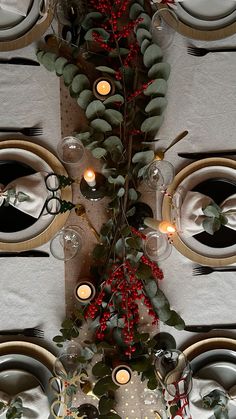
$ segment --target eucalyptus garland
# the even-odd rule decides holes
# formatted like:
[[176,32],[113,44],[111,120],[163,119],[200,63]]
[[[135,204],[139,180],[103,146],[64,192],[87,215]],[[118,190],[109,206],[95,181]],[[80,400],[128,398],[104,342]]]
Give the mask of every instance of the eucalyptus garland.
[[[72,48],[70,56],[61,49],[53,53],[42,49],[37,52],[39,62],[62,78],[71,95],[83,110],[87,121],[87,127],[75,135],[101,164],[101,170],[107,181],[106,193],[109,197],[110,219],[101,227],[99,244],[93,250],[93,264],[91,268],[91,277],[96,283],[97,295],[87,307],[83,308],[78,307],[69,319],[64,320],[59,335],[53,339],[60,347],[65,340],[77,337],[81,326],[86,318],[92,320],[90,327],[94,329],[94,337],[92,342],[84,342],[80,362],[87,364],[99,353],[102,359],[95,364],[92,371],[97,380],[93,391],[100,399],[100,418],[120,418],[115,412],[114,391],[118,388],[111,379],[114,359],[124,362],[140,374],[142,380],[147,380],[147,385],[151,390],[157,387],[151,354],[153,350],[158,344],[158,338],[153,338],[140,330],[140,302],[144,304],[155,325],[160,320],[180,330],[184,328],[184,321],[171,307],[163,292],[159,289],[159,282],[163,277],[161,270],[143,254],[144,235],[130,224],[130,219],[135,216],[141,195],[138,189],[146,168],[156,157],[150,146],[155,140],[155,136],[163,121],[163,113],[166,106],[167,81],[170,73],[170,65],[162,61],[163,55],[160,47],[153,42],[151,31],[151,19],[152,11],[148,2],[127,0],[90,0],[88,13],[83,21],[77,48]],[[94,82],[101,77],[110,80],[114,88],[114,92],[104,100],[97,99],[94,89]]]

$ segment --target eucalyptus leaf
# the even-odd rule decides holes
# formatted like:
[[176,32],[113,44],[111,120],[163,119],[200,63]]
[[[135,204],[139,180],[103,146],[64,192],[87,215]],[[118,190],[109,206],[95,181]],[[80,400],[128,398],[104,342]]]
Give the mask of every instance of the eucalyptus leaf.
[[144,151],[136,153],[133,157],[132,160],[133,163],[138,163],[147,164],[154,160],[155,155],[153,150],[146,150],[148,151]]
[[151,24],[151,20],[150,16],[146,13],[141,13],[139,16],[140,20],[141,18],[142,20],[143,21],[139,22],[138,27],[141,28],[146,28],[144,29],[150,30]]
[[117,193],[117,195],[120,199],[123,195],[124,197],[125,191],[125,189],[124,188],[120,188]]
[[143,60],[145,66],[149,68],[150,67],[154,64],[162,60],[163,54],[161,49],[158,45],[154,44],[150,44],[152,45],[148,46],[144,53]]
[[73,64],[68,64],[64,67],[63,72],[63,77],[65,85],[68,86],[72,83],[73,79],[74,78],[77,73],[78,75],[79,70],[77,66]]
[[56,73],[58,76],[62,76],[65,65],[69,62],[68,61],[66,58],[62,57],[58,57],[55,62],[55,69]]
[[92,370],[92,374],[97,377],[105,377],[103,376],[111,374],[111,368],[103,362],[101,361],[102,362],[98,362],[93,366]]
[[149,96],[165,96],[165,95],[167,91],[167,84],[166,80],[162,79],[155,79],[144,91],[144,95]]
[[212,235],[221,228],[221,223],[219,219],[218,218],[208,217],[205,220],[204,218],[202,225],[204,229],[208,234]]
[[141,130],[146,133],[156,134],[156,133],[162,124],[164,119],[165,118],[161,115],[157,116],[152,116],[148,118],[143,122],[141,126]]
[[103,102],[104,104],[105,105],[117,103],[119,103],[123,104],[124,102],[124,98],[123,96],[119,94],[114,94],[116,95],[113,95],[109,97]]
[[111,125],[116,126],[120,125],[123,121],[123,117],[122,113],[114,109],[106,109],[103,115],[103,116]]
[[105,133],[106,132],[112,131],[112,127],[108,122],[103,119],[97,118],[98,119],[94,119],[91,123],[92,128],[93,128],[98,131],[101,132]]
[[140,14],[144,11],[143,7],[139,4],[137,3],[133,3],[131,7],[130,6],[129,17],[133,20],[134,20],[138,18]]
[[208,205],[207,207],[203,209],[204,216],[205,215],[209,217],[214,217],[219,218],[221,213],[221,210],[218,206],[219,210],[213,205]]
[[[37,60],[38,58],[39,63],[43,63],[42,58],[43,60],[43,57],[46,52],[42,50],[38,50],[36,54]],[[67,60],[66,61],[67,63]]]
[[171,68],[170,64],[165,62],[160,62],[162,63],[156,63],[152,65],[148,72],[148,77],[151,79],[156,79],[161,78],[167,80],[168,80],[170,74]]
[[99,19],[100,19],[104,16],[99,12],[91,12],[87,14],[81,25],[82,27],[85,31],[89,30],[89,29],[94,27],[94,20]]
[[113,68],[106,66],[99,66],[95,68],[98,69],[96,70],[103,72],[111,74],[115,74],[115,70]]
[[146,50],[148,46],[150,46],[151,43],[149,39],[145,39],[142,41],[141,48],[141,52],[143,55]]
[[135,201],[138,199],[138,195],[135,189],[134,188],[130,188],[128,193],[129,197],[130,200]]
[[118,389],[119,385],[118,387],[113,381],[110,375],[102,378],[96,383],[93,389],[93,393],[97,396],[99,397],[105,394],[109,391]]
[[129,49],[125,48],[123,48],[119,47],[118,49],[116,48],[109,52],[109,56],[112,57],[117,57],[121,55],[122,56],[127,55],[129,53]]
[[125,178],[121,175],[119,175],[115,177],[111,176],[108,177],[108,182],[112,184],[119,185],[124,185],[125,181]]
[[107,152],[106,149],[99,147],[94,148],[92,151],[91,150],[93,156],[98,159],[99,159],[105,156]]
[[136,35],[139,46],[140,44],[140,47],[144,39],[148,39],[148,40],[152,41],[152,36],[148,30],[144,28],[139,28],[138,30],[137,28]]
[[93,100],[94,96],[92,91],[88,89],[84,89],[79,95],[77,102],[81,108],[85,110],[91,101]]
[[169,305],[170,304],[166,304],[166,305],[159,309],[158,312],[158,316],[159,318],[162,322],[167,323],[168,319],[170,319],[171,315],[171,311]]
[[104,415],[109,414],[110,410],[114,408],[115,404],[115,400],[106,396],[102,396],[99,402],[99,412]]
[[166,324],[170,326],[174,326],[176,329],[180,330],[184,330],[185,324],[183,320],[179,315],[178,313],[177,313],[173,310],[171,310],[171,314],[167,321],[166,320]]
[[108,40],[110,36],[108,32],[102,28],[94,28],[89,30],[88,30],[85,35],[84,38],[86,41],[94,41],[94,33],[95,33],[99,34],[104,41],[106,41]]
[[86,117],[91,120],[92,119],[96,118],[103,115],[106,109],[102,101],[98,100],[93,100],[95,101],[90,102],[87,108],[85,114],[86,112]]
[[145,112],[146,112],[152,115],[159,115],[163,112],[167,105],[167,99],[164,97],[157,97],[152,99],[151,99],[145,108]]
[[122,142],[120,138],[116,136],[109,136],[104,142],[103,144],[109,152],[111,152],[118,149],[121,153],[123,149],[123,145]]
[[148,281],[145,285],[145,291],[148,297],[151,299],[156,295],[157,291],[157,285],[155,281],[153,280]]
[[76,74],[72,81],[71,88],[74,93],[79,93],[86,89],[90,87],[90,83],[89,80],[86,75],[82,74]]
[[47,70],[51,72],[54,71],[55,71],[55,63],[57,58],[58,58],[57,54],[50,52],[45,52],[41,57],[41,62]]
[[85,132],[78,133],[74,136],[77,136],[75,137],[82,141],[84,140],[88,140],[90,138],[91,134],[91,133],[87,131]]

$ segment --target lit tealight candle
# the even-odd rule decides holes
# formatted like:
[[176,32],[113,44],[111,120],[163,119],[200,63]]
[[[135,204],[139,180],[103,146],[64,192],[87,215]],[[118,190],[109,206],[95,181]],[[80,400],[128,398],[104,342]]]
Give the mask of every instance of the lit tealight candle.
[[106,96],[111,92],[112,87],[110,82],[106,80],[100,80],[96,85],[96,89],[99,94],[99,95]]
[[95,187],[96,185],[96,181],[95,172],[91,169],[87,169],[84,173],[84,179],[90,187]]
[[172,234],[176,232],[176,229],[174,225],[167,221],[163,221],[155,220],[154,218],[150,218],[148,217],[144,219],[144,224],[149,227],[159,231],[164,234]]
[[176,232],[176,229],[174,225],[167,221],[163,221],[161,222],[160,222],[159,226],[159,230],[161,233],[168,234],[172,234]]
[[95,289],[93,285],[87,281],[82,282],[78,283],[75,289],[75,297],[81,302],[87,302],[91,299],[92,299],[95,293]]
[[130,381],[131,377],[131,370],[125,365],[120,365],[113,370],[112,377],[114,382],[119,385],[125,385]]

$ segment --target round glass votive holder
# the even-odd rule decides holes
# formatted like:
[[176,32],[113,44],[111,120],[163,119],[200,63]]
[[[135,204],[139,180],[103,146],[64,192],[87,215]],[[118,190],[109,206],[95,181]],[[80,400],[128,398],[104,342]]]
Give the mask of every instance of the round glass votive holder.
[[86,304],[90,302],[94,297],[96,293],[96,290],[94,286],[89,280],[89,279],[84,278],[86,279],[81,279],[79,283],[76,284],[74,291],[75,298],[82,304]]
[[131,368],[126,365],[120,365],[116,367],[115,367],[113,371],[112,372],[112,379],[114,383],[120,386],[128,384],[130,381],[132,376],[132,372]]
[[[151,31],[153,38],[153,42],[157,44],[161,49],[166,50],[172,44],[174,37],[176,30],[177,32],[179,22],[178,18],[175,12],[168,8],[164,8],[157,10],[154,14],[152,18],[151,27]],[[169,21],[171,24],[170,26]]]
[[144,239],[144,252],[145,254],[150,260],[158,262],[166,259],[170,256],[172,249],[172,248],[168,240],[168,236],[165,234],[160,233],[159,231],[152,231],[146,234],[146,239]]
[[84,147],[80,140],[79,141],[76,137],[70,136],[68,136],[64,138],[58,143],[57,152],[60,159],[63,163],[72,165],[76,164],[80,161],[81,161],[84,155]]
[[170,162],[163,160],[154,160],[147,168],[144,174],[144,181],[149,190],[156,191],[165,191],[167,188],[172,182],[174,178],[175,174],[175,170],[173,166]]
[[52,239],[50,243],[50,252],[56,259],[60,260],[67,261],[73,258],[77,254],[79,250],[82,246],[82,242],[80,234],[75,230],[69,226],[68,226],[57,233]]

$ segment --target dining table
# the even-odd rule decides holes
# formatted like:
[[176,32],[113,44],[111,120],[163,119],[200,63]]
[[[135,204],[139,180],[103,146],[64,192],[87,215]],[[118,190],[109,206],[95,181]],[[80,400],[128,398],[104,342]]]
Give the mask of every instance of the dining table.
[[[236,127],[236,53],[222,52],[199,57],[187,54],[187,46],[191,44],[200,47],[236,46],[236,34],[221,40],[211,41],[192,40],[176,32],[172,44],[163,52],[165,61],[169,62],[171,66],[167,95],[168,104],[164,114],[164,121],[157,134],[153,149],[158,150],[169,145],[175,136],[184,130],[188,130],[188,135],[166,153],[165,158],[174,166],[176,174],[193,162],[177,155],[182,152],[199,152],[235,149]],[[54,258],[50,252],[50,240],[37,248],[49,253],[50,257],[44,258],[0,257],[0,285],[1,329],[8,329],[38,327],[44,331],[44,339],[32,338],[25,338],[26,341],[35,342],[45,347],[58,357],[60,350],[51,339],[58,334],[63,320],[78,303],[74,296],[74,290],[79,278],[88,276],[92,257],[92,251],[97,240],[84,217],[80,217],[72,210],[65,224],[79,229],[82,240],[81,248],[74,258],[65,262]],[[83,122],[83,115],[77,103],[69,94],[62,80],[53,73],[48,71],[41,65],[37,67],[0,64],[0,127],[33,126],[39,124],[43,127],[43,135],[29,138],[15,133],[0,133],[0,141],[11,140],[22,140],[43,146],[56,156],[58,142],[63,138],[79,131]],[[235,305],[236,285],[235,272],[214,272],[209,275],[193,276],[193,268],[196,263],[181,253],[172,244],[170,257],[158,263],[164,276],[159,285],[168,299],[171,307],[184,319],[186,325],[236,323]],[[117,391],[117,401],[116,410],[123,419],[155,419],[153,404],[144,403],[146,388],[135,372],[130,383]],[[175,338],[178,349],[183,350],[190,345],[203,339],[214,337],[228,337],[236,340],[236,328],[231,330],[222,329],[203,333],[197,333],[175,329],[160,322],[156,327],[143,320],[143,329],[155,334],[168,331]],[[89,201],[82,195],[78,183],[71,186],[73,191],[73,201],[85,205],[87,217],[98,232],[107,217],[106,208],[107,198],[96,201]],[[99,163],[87,150],[79,165],[65,165],[67,171],[70,176],[81,179],[84,171],[88,166],[99,168]],[[154,195],[143,186],[142,202],[151,202],[154,218],[162,219],[163,192],[157,192]],[[37,41],[23,48],[17,50],[17,56],[30,58],[36,60],[36,53],[41,41]],[[88,402],[98,403],[93,397],[79,393],[75,398],[75,405]],[[0,58],[9,58],[13,56],[13,51],[0,52]],[[57,31],[57,22],[53,21],[47,32]],[[83,330],[81,336],[86,337],[88,330]],[[8,337],[1,337],[1,342],[7,341]],[[229,158],[235,161],[236,155]]]

